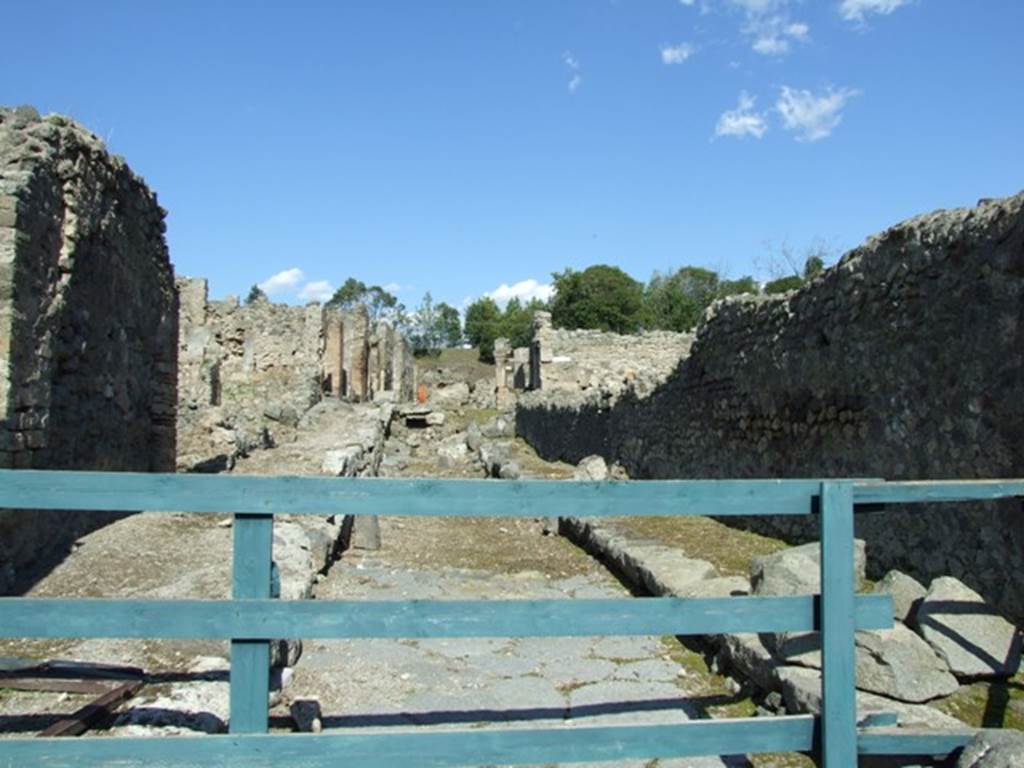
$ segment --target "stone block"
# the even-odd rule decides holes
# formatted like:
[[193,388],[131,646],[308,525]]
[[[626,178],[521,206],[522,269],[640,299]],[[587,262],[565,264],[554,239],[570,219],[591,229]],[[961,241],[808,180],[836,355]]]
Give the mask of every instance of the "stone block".
[[933,580],[917,612],[916,629],[946,662],[953,673],[962,678],[995,677],[1013,676],[1020,667],[1022,642],[1020,631],[988,605],[980,595],[955,578],[941,577]]
[[912,623],[918,607],[928,591],[917,580],[897,570],[890,570],[880,581],[875,584],[873,591],[877,594],[890,594],[893,600],[894,618],[898,621],[905,623]]

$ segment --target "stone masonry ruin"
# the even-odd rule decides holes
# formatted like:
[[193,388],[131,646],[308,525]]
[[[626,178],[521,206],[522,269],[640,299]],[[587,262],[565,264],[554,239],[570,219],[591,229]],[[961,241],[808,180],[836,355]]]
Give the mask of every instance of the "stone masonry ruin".
[[[935,212],[914,218],[869,239],[804,288],[783,297],[736,297],[715,304],[699,328],[691,351],[657,387],[623,386],[622,372],[608,368],[596,387],[590,375],[576,387],[546,387],[522,395],[518,400],[517,429],[544,457],[575,461],[594,453],[621,464],[634,478],[875,477],[890,479],[1000,478],[1024,476],[1024,195],[982,202],[975,208]],[[953,574],[1012,616],[1024,617],[1024,538],[1019,501],[982,505],[941,505],[931,509],[891,510],[857,516],[857,535],[867,541],[869,576],[876,578],[894,567],[923,579]],[[814,523],[798,518],[759,518],[746,524],[797,542],[818,536]],[[627,361],[636,341],[620,336],[609,346]],[[588,336],[555,331],[568,338]]]
[[[0,109],[0,396],[4,407],[0,435],[0,467],[154,471],[174,471],[178,298],[164,236],[164,212],[154,195],[120,158],[108,155],[98,138],[65,118],[53,115],[42,118],[32,108]],[[64,551],[94,517],[39,511],[27,515],[0,510],[0,591],[10,588],[30,561]]]
[[[494,372],[438,365],[421,373],[430,400],[412,404],[418,377],[409,343],[388,323],[372,323],[365,307],[350,310],[209,298],[206,279],[174,277],[164,238],[164,212],[141,180],[72,121],[24,109],[0,111],[0,338],[4,407],[0,467],[410,477],[607,480],[613,478],[863,476],[890,478],[1024,476],[1024,195],[913,219],[873,238],[803,289],[788,296],[732,298],[713,306],[695,334],[647,333],[636,336],[554,329],[547,313],[536,314],[532,345],[517,349],[498,339]],[[279,567],[281,598],[289,600],[392,596],[451,599],[461,589],[502,600],[619,596],[605,564],[641,593],[686,597],[789,594],[793,579],[810,575],[805,592],[819,593],[816,544],[757,557],[747,579],[620,527],[618,521],[518,520],[504,527],[453,518],[440,525],[383,524],[391,548],[384,547],[374,519],[283,515],[274,520],[273,556]],[[296,667],[304,646],[297,638],[272,643],[270,703],[287,705],[301,730],[295,704],[321,704],[293,690],[325,696],[332,712],[359,700],[357,685],[391,679],[405,719],[411,702],[428,711],[455,711],[444,690],[416,691],[421,679],[444,680],[458,696],[535,697],[538,676],[546,683],[558,721],[594,714],[597,699],[683,694],[677,679],[690,676],[655,637],[636,655],[636,638],[587,640],[569,657],[543,640],[496,648],[489,687],[462,683],[448,656],[404,645],[397,658],[415,671],[398,675],[394,652],[375,642],[368,658],[385,670],[354,677],[336,671],[372,668],[348,652]],[[183,523],[179,515],[75,516],[66,513],[0,510],[0,593],[41,587],[43,595],[82,587],[102,594],[125,588],[141,599],[181,592],[194,599],[216,599],[230,591],[231,517]],[[897,712],[900,722],[959,727],[958,721],[926,705],[981,677],[1005,679],[1019,668],[1020,630],[988,612],[980,597],[950,578],[935,578],[930,589],[892,571],[877,584],[905,605],[894,635],[857,635],[858,702]],[[1013,617],[1024,615],[1024,546],[1018,502],[872,513],[858,516],[857,580],[897,567],[925,579],[955,574]],[[819,673],[796,635],[702,637],[739,696],[761,687],[766,714],[820,709]],[[202,678],[163,685],[117,717],[110,732],[205,719],[201,730],[226,731],[230,661],[202,644],[175,651],[171,666]],[[997,670],[960,658],[936,663],[941,632],[911,627],[910,615],[941,615],[945,605],[966,600],[977,605],[956,645],[971,646],[998,623]],[[151,645],[95,644],[89,640],[60,648],[67,658],[126,660],[148,669],[166,665]],[[739,520],[739,524],[797,541],[818,536],[802,518]],[[516,433],[546,455],[580,462],[545,466]],[[472,549],[473,570],[444,564]],[[589,559],[553,532],[559,530],[601,559]],[[636,663],[620,677],[613,659]],[[59,568],[38,573],[67,553]],[[570,685],[555,684],[568,669]]]
[[[0,437],[0,466],[7,468],[175,472],[179,470],[217,471],[233,467],[235,459],[251,450],[296,440],[302,416],[327,397],[354,402],[413,399],[415,365],[408,341],[386,322],[370,323],[365,307],[342,311],[313,304],[300,308],[261,300],[242,305],[234,297],[210,302],[205,279],[175,278],[164,235],[166,213],[141,178],[87,130],[61,115],[41,117],[31,108],[0,109],[0,390],[4,407]],[[63,554],[85,530],[110,521],[109,517],[41,511],[27,512],[0,510],[0,592],[16,588]]]
[[385,321],[371,326],[365,306],[343,311],[313,303],[299,307],[259,300],[241,305],[236,297],[210,302],[206,279],[179,278],[177,282],[181,300],[178,396],[179,470],[217,471],[232,468],[235,456],[257,447],[270,445],[293,433],[304,413],[327,396],[358,402],[378,399],[411,400],[413,395],[415,373],[411,347],[405,338]]
[[500,402],[511,402],[516,392],[542,389],[546,392],[585,393],[607,400],[617,396],[627,389],[639,394],[648,393],[667,378],[689,351],[694,339],[693,334],[655,331],[629,336],[594,330],[567,330],[553,328],[550,313],[539,311],[534,314],[534,337],[530,347],[512,349],[507,339],[496,339],[495,346],[496,384]]

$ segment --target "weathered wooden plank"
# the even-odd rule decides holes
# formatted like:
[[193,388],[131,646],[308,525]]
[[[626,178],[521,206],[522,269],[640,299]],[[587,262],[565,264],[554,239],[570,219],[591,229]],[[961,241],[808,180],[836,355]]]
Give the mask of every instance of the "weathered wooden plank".
[[811,500],[819,493],[820,483],[814,480],[715,480],[635,481],[596,483],[561,481],[520,481],[244,476],[220,475],[0,470],[0,508],[58,509],[63,510],[183,511],[216,513],[365,514],[420,516],[539,517],[551,515],[580,517],[694,515],[797,515],[811,513]]
[[27,691],[52,692],[97,695],[105,693],[111,689],[110,684],[95,680],[73,680],[57,678],[7,677],[0,676],[0,689]]
[[124,701],[134,696],[143,685],[141,680],[122,684],[113,689],[108,691],[67,717],[46,728],[39,736],[43,738],[77,736],[94,726],[99,724],[111,716],[112,712]]
[[[269,636],[236,634],[231,644],[230,693],[230,733],[263,733],[267,730],[270,652]],[[233,594],[236,599],[270,599],[272,588],[273,517],[268,515],[236,514],[234,522],[233,579]],[[179,614],[172,614],[177,622],[187,619]]]
[[962,730],[943,730],[900,728],[872,728],[862,729],[858,735],[858,754],[866,755],[944,756],[964,746],[972,739],[976,732],[968,728]]
[[0,740],[0,767],[31,765],[59,768],[67,766],[114,764],[121,766],[220,766],[322,768],[349,765],[361,768],[442,768],[454,766],[537,764],[727,754],[806,751],[812,748],[814,718],[806,716],[691,721],[679,724],[594,727],[504,728],[440,731],[387,731],[308,734],[207,736],[156,739]]
[[[0,637],[63,637],[257,639],[284,637],[322,638],[545,637],[676,635],[747,632],[812,631],[820,627],[816,596],[744,597],[714,598],[635,598],[584,600],[388,601],[319,601],[240,600],[236,601],[0,598]],[[856,625],[860,630],[892,627],[891,595],[859,595],[854,602]]]
[[822,763],[825,768],[846,768],[856,764],[857,751],[854,630],[855,626],[853,488],[851,483],[825,481],[822,485],[820,526],[821,532],[821,553],[822,623],[821,630],[822,652]]
[[854,497],[857,504],[908,504],[913,503],[988,500],[1024,496],[1024,479],[1007,479],[1003,480],[970,480],[891,482],[886,483],[874,482],[858,482],[855,487]]

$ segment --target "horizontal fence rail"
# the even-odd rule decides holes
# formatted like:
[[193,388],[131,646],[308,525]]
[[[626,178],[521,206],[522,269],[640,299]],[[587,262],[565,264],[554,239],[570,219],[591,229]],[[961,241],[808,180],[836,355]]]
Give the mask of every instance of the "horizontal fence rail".
[[[891,717],[857,729],[853,631],[893,626],[890,596],[853,594],[853,514],[895,504],[993,500],[1024,495],[1024,480],[889,483],[879,480],[704,480],[603,482],[407,480],[306,477],[260,477],[0,470],[0,508],[88,511],[167,511],[234,514],[233,600],[161,600],[0,598],[0,637],[220,639],[231,641],[231,735],[153,739],[0,739],[0,766],[192,766],[197,765],[318,767],[345,763],[370,768],[416,765],[429,767],[595,761],[777,752],[815,752],[827,768],[848,768],[859,755],[947,755],[967,742],[971,731],[916,731],[891,727]],[[679,724],[594,727],[575,726],[431,731],[420,729],[337,731],[314,735],[266,734],[270,640],[277,638],[429,638],[678,635],[785,631],[822,634],[823,715],[692,721]],[[818,515],[821,528],[821,596],[450,601],[283,601],[271,599],[273,520],[275,514],[512,517],[569,517]]]
[[0,470],[0,507],[70,510],[147,511],[266,514],[510,517],[612,517],[698,515],[804,515],[812,512],[811,503],[820,491],[820,480],[720,480],[589,482],[399,479],[375,478],[282,477]]
[[435,732],[410,732],[358,734],[278,735],[253,734],[240,738],[218,736],[131,740],[135,746],[127,763],[125,750],[113,739],[53,739],[24,741],[10,752],[12,759],[23,758],[19,766],[35,765],[42,756],[46,765],[65,766],[101,765],[220,766],[267,766],[294,768],[335,768],[340,765],[356,768],[445,768],[453,766],[548,764],[555,762],[613,761],[636,758],[811,751],[815,726],[813,716],[783,717],[693,721],[672,725],[534,728],[497,731],[476,729]]
[[[142,600],[0,598],[0,637],[70,638],[269,639],[286,636],[312,639],[546,637],[629,636],[798,631],[817,631],[820,627],[817,596],[770,597],[589,599],[569,600],[406,601]],[[857,598],[855,621],[858,629],[882,629],[892,625],[892,603],[890,595],[864,595]]]

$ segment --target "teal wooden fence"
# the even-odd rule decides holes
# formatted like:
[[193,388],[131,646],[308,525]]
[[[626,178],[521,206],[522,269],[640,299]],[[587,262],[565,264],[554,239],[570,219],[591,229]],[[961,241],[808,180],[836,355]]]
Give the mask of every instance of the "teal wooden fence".
[[[365,768],[426,767],[603,761],[623,759],[797,751],[817,754],[825,768],[849,768],[859,755],[945,755],[965,744],[969,732],[916,732],[894,727],[857,727],[854,673],[854,630],[892,626],[890,597],[854,594],[854,512],[884,505],[957,500],[986,500],[1024,495],[1024,481],[890,483],[848,480],[656,481],[603,483],[461,481],[180,475],[0,470],[0,508],[78,510],[213,512],[235,515],[232,601],[0,598],[0,636],[19,638],[203,638],[231,640],[230,733],[225,735],[151,739],[107,738],[0,738],[0,766],[254,766],[327,767],[341,763]],[[823,657],[823,715],[693,721],[670,725],[536,728],[300,734],[267,734],[270,642],[273,638],[380,638],[688,635],[785,631],[820,631]],[[283,601],[271,599],[272,525],[276,513],[326,515],[336,514],[427,515],[488,517],[738,515],[819,515],[822,545],[821,596],[510,601]]]

